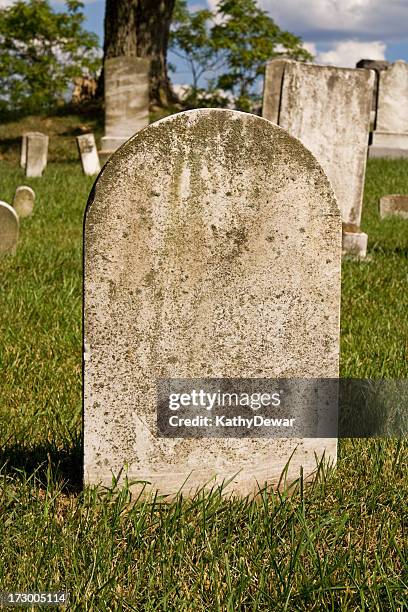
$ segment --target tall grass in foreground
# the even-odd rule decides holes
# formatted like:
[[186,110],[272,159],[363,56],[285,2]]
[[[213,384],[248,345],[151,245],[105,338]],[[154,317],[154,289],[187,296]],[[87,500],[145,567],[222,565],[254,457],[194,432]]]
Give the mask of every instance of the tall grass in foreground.
[[[81,287],[82,217],[92,180],[82,176],[77,164],[50,164],[43,179],[26,179],[19,170],[0,161],[0,198],[10,202],[17,184],[30,184],[38,194],[34,216],[23,220],[17,256],[0,260],[1,289],[0,302],[1,339],[0,436],[2,447],[0,482],[1,541],[0,590],[70,590],[72,610],[400,610],[406,609],[408,588],[407,537],[407,442],[391,440],[341,440],[339,446],[339,461],[336,471],[321,466],[315,483],[304,487],[301,479],[285,494],[262,490],[256,501],[232,499],[215,490],[210,494],[199,493],[193,500],[178,499],[169,504],[157,499],[134,502],[128,488],[97,491],[90,487],[81,492]],[[369,235],[368,261],[343,261],[341,372],[342,376],[384,378],[407,378],[408,223],[395,219],[380,221],[376,210],[378,197],[388,193],[408,193],[408,161],[371,160],[368,166],[363,228]]]

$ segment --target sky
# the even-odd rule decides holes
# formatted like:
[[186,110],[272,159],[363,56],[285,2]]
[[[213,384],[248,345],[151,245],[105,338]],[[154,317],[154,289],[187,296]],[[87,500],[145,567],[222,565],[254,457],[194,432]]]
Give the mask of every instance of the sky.
[[[408,61],[408,0],[257,0],[258,5],[268,12],[278,26],[300,36],[304,42],[304,46],[313,54],[317,63],[351,67],[360,59],[385,59],[392,62],[401,59]],[[102,44],[103,34],[104,0],[85,0],[86,28],[98,34]],[[172,80],[180,85],[189,81],[186,67],[170,55],[169,60],[177,65],[177,72],[172,75]],[[188,0],[188,4],[191,9],[202,8],[215,8],[217,0]],[[52,0],[51,4],[56,8],[64,8],[63,0]],[[0,0],[0,6],[10,4],[13,0]]]

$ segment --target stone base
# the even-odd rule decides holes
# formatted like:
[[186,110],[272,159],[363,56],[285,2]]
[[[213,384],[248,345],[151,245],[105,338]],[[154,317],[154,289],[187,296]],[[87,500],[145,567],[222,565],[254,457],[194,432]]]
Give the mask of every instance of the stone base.
[[366,233],[360,232],[356,233],[352,232],[343,232],[342,239],[342,251],[343,255],[353,255],[358,257],[366,258],[368,237]]
[[106,136],[102,137],[101,142],[101,148],[100,153],[103,155],[109,155],[113,153],[133,135],[133,133],[127,137],[118,137]]
[[372,143],[369,149],[369,157],[376,158],[380,157],[387,158],[395,158],[408,157],[408,133],[398,133],[374,131],[372,137]]
[[408,158],[408,149],[404,149],[388,147],[378,146],[372,145],[369,147],[368,154],[369,158],[386,158],[391,159],[404,158]]

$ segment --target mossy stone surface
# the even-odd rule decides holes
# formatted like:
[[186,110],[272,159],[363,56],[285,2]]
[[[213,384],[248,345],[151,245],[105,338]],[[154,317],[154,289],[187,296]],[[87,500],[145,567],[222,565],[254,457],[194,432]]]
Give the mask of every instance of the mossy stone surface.
[[336,458],[336,440],[204,439],[157,438],[156,429],[156,380],[166,378],[311,378],[338,377],[341,233],[340,214],[330,183],[314,157],[298,140],[263,118],[225,109],[200,109],[167,117],[139,132],[109,159],[92,190],[85,219],[84,333],[87,350],[84,375],[85,481],[106,483],[126,465],[130,479],[147,480],[162,493],[174,494],[187,478],[186,491],[203,485],[213,477],[220,481],[235,475],[230,488],[239,493],[248,493],[264,482],[276,483],[282,470],[294,450],[289,476],[298,477],[301,464],[308,475],[315,468],[315,452]]

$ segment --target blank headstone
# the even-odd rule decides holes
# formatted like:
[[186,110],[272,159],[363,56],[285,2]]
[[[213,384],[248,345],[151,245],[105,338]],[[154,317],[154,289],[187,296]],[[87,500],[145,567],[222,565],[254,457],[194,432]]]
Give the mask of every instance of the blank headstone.
[[91,133],[82,135],[76,137],[77,144],[83,170],[84,174],[92,176],[99,173],[101,168],[95,141],[94,135]]
[[27,177],[41,177],[47,164],[48,144],[49,140],[48,136],[39,132],[26,133],[26,164],[25,169]]
[[173,494],[188,480],[184,488],[188,492],[216,477],[217,482],[232,477],[231,490],[244,494],[255,491],[258,483],[276,483],[292,453],[288,477],[298,478],[301,464],[307,476],[316,468],[315,455],[336,458],[336,439],[198,439],[158,438],[156,431],[156,381],[165,378],[309,378],[338,377],[341,234],[340,214],[329,182],[313,155],[298,141],[282,129],[255,115],[222,109],[201,109],[180,113],[154,123],[127,142],[102,170],[90,197],[85,220],[84,317],[84,365],[85,481],[109,485],[124,465],[129,479],[146,480],[161,493]]
[[35,200],[35,192],[28,186],[19,186],[16,190],[13,201],[13,206],[19,217],[26,217],[32,214]]
[[16,211],[7,202],[0,201],[0,254],[14,254],[16,249],[18,239],[19,225],[18,217]]
[[395,216],[404,219],[408,220],[408,195],[396,194],[387,195],[380,198],[379,206],[380,216],[382,218],[389,216]]
[[45,135],[40,132],[27,132],[22,135],[21,145],[20,160],[20,165],[25,171],[27,159],[27,138],[29,137],[33,137],[37,136],[40,138],[44,136]]
[[[315,155],[330,179],[341,211],[345,233],[353,233],[353,252],[364,257],[367,243],[367,235],[360,231],[360,225],[370,122],[370,118],[374,81],[373,71],[332,67],[301,63],[289,60],[272,60],[266,65],[263,105],[263,116],[284,128],[292,135],[298,138]],[[348,250],[349,241],[346,239],[343,244],[344,251]]]
[[105,127],[105,134],[101,142],[102,146],[101,153],[112,153],[134,134],[149,124],[149,79],[150,61],[144,58],[122,56],[109,59],[104,62]]
[[382,60],[360,59],[356,64],[356,68],[366,69],[374,71],[375,75],[375,82],[373,92],[371,115],[370,127],[375,128],[377,108],[378,94],[378,85],[381,72],[389,67],[390,63],[386,60]]
[[373,133],[372,142],[370,149],[370,157],[384,157],[389,158],[408,157],[408,63],[400,60],[380,72],[376,124],[376,129]]

